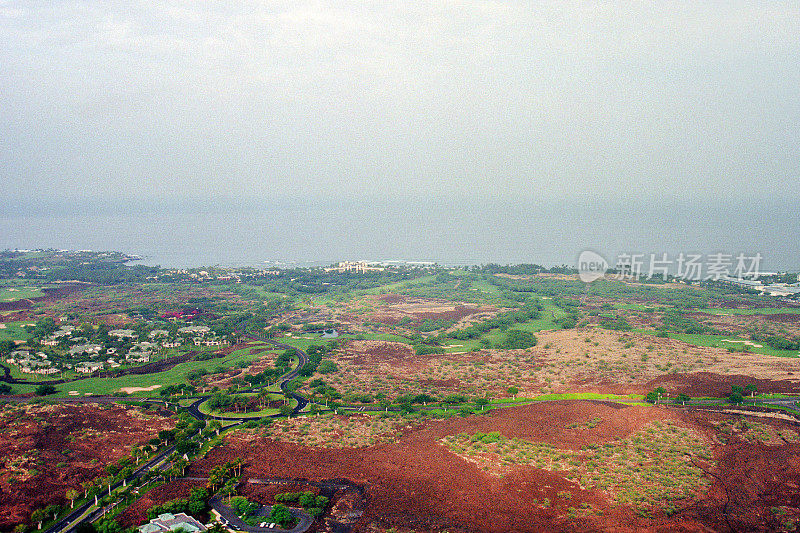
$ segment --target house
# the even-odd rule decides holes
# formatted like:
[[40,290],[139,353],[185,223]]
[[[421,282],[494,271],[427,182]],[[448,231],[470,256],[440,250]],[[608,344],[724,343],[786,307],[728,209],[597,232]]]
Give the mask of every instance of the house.
[[103,347],[97,344],[86,344],[74,346],[70,348],[69,353],[72,356],[78,355],[83,353],[92,354],[98,354]]
[[138,527],[139,533],[157,533],[175,531],[182,528],[186,533],[193,533],[208,530],[205,526],[194,518],[183,513],[172,514],[168,513],[164,513],[153,519],[147,524]]
[[337,267],[331,267],[323,269],[327,272],[335,271],[340,273],[354,271],[352,272],[363,273],[370,271],[383,271],[385,268],[371,266],[367,261],[344,261],[339,263]]
[[103,362],[84,362],[76,365],[75,370],[80,373],[90,373],[94,372],[103,368]]
[[41,343],[44,346],[56,346],[59,344],[59,340],[56,337],[52,336],[42,340]]
[[203,336],[210,332],[210,328],[207,326],[188,326],[177,329],[179,334],[195,335],[199,335]]
[[120,339],[125,338],[134,338],[137,336],[133,330],[123,329],[118,329],[116,330],[111,330],[108,332],[109,336],[120,338]]
[[[17,359],[26,359],[30,357],[30,352],[27,350],[16,350],[9,353],[10,357]],[[9,361],[12,362],[14,361]]]
[[149,338],[153,339],[161,337],[167,337],[169,334],[168,330],[156,329],[149,333]]
[[165,348],[174,348],[182,346],[182,343],[177,341],[174,341],[170,342],[165,342],[161,345]]
[[59,329],[52,334],[52,337],[57,338],[65,336],[69,336],[75,329],[73,326],[61,326]]
[[129,352],[126,356],[126,360],[130,362],[146,363],[150,361],[150,356],[151,356],[150,352],[140,351],[142,352]]
[[24,359],[19,361],[21,372],[28,373],[49,374],[58,372],[58,370],[52,367],[51,361],[41,360],[33,358],[28,359]]
[[194,346],[221,346],[225,344],[229,344],[227,340],[215,338],[205,340],[198,338],[194,338]]

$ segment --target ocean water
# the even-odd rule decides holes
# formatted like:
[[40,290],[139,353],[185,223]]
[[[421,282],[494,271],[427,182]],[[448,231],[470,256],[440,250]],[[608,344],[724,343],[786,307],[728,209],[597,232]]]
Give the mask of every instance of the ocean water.
[[143,263],[162,267],[308,265],[322,265],[341,260],[373,260],[435,261],[447,265],[532,262],[547,265],[574,264],[581,251],[591,248],[611,261],[620,253],[760,253],[764,258],[760,269],[800,271],[800,202],[781,199],[732,203],[718,202],[601,202],[590,199],[552,201],[531,199],[482,201],[478,199],[462,198],[435,201],[429,199],[312,201],[305,199],[294,200],[202,201],[178,202],[138,200],[127,202],[79,201],[13,202],[0,209],[0,247],[117,250],[143,256]]

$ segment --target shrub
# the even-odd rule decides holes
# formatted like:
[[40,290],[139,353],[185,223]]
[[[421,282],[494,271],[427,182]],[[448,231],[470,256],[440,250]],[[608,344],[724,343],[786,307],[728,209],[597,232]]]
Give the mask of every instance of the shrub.
[[45,396],[54,394],[58,392],[56,388],[52,385],[46,384],[38,385],[35,390],[35,394],[39,396]]

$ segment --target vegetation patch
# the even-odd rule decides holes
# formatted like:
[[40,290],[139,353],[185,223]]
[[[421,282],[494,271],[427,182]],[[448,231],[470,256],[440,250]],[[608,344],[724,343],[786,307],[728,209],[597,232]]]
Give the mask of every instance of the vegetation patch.
[[546,470],[565,472],[567,477],[579,483],[581,487],[602,490],[617,504],[628,504],[645,511],[672,501],[692,499],[703,493],[712,482],[698,463],[702,462],[709,466],[711,456],[704,441],[692,431],[669,422],[654,422],[628,437],[600,445],[586,445],[580,451],[559,449],[550,444],[531,442],[515,438],[509,438],[497,432],[468,434],[464,433],[444,438],[442,442],[454,453],[481,466],[485,470],[498,474],[510,469],[515,465],[527,465]]

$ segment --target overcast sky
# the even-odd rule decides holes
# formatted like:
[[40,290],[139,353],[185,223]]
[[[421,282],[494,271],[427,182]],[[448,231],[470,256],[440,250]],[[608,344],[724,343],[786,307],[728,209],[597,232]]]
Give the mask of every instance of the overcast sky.
[[800,2],[701,2],[437,1],[165,1],[0,1],[0,185],[6,197],[236,197],[307,196],[322,199],[388,195],[443,197],[488,195],[503,198],[567,198],[574,195],[616,199],[657,195],[703,199],[781,195],[797,198],[800,179]]

